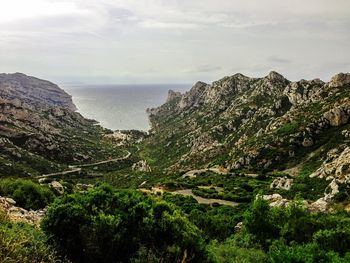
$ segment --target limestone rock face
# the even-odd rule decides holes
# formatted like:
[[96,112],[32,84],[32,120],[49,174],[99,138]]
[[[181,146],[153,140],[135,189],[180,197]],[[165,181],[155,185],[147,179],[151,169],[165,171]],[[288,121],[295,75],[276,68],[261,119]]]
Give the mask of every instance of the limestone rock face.
[[342,150],[338,149],[334,149],[328,152],[328,157],[323,163],[321,167],[312,174],[310,176],[312,177],[325,178],[330,181],[328,186],[325,191],[324,197],[320,198],[324,201],[329,203],[332,202],[337,193],[339,193],[339,185],[344,184],[350,184],[350,147],[346,147]]
[[36,225],[39,225],[41,220],[44,216],[47,210],[46,209],[42,209],[35,211],[31,210],[29,211],[20,207],[14,206],[17,204],[16,203],[13,199],[0,196],[0,209],[4,210],[7,215],[9,219],[15,222],[23,222]]
[[206,83],[202,82],[197,82],[190,91],[181,96],[181,99],[179,103],[179,108],[182,109],[186,109],[186,108],[199,106],[202,100],[201,95],[204,92],[207,85]]
[[150,166],[149,166],[145,160],[142,160],[138,162],[133,164],[132,166],[132,170],[136,171],[145,172],[151,172],[152,170]]
[[60,183],[56,181],[52,181],[49,185],[51,187],[60,194],[62,194],[60,195],[64,194],[64,188],[61,183]]
[[[349,74],[339,74],[333,77],[331,81],[326,83],[318,79],[291,82],[278,73],[272,71],[267,76],[260,78],[252,78],[238,73],[234,75],[225,77],[210,84],[198,82],[193,86],[191,90],[183,94],[169,92],[169,101],[157,108],[148,110],[151,125],[150,136],[147,140],[152,145],[157,145],[167,151],[158,151],[170,156],[164,156],[163,160],[169,160],[169,170],[181,169],[185,170],[191,168],[194,164],[199,168],[203,168],[219,160],[225,160],[218,164],[233,169],[249,168],[255,171],[263,169],[271,170],[278,169],[285,164],[293,163],[293,157],[302,154],[301,158],[306,158],[320,142],[323,135],[333,127],[338,127],[348,124],[350,120]],[[340,136],[345,139],[346,134]],[[334,133],[339,132],[333,128]],[[304,148],[301,152],[300,147]]]
[[332,77],[332,78],[329,84],[331,88],[332,87],[338,87],[350,84],[350,73],[340,73]]
[[340,108],[336,108],[332,109],[324,114],[324,118],[328,121],[331,126],[340,126],[344,124],[348,123],[350,115],[350,109],[342,107]]
[[286,177],[279,177],[275,179],[274,179],[270,186],[270,188],[275,188],[279,189],[290,190],[291,187],[294,180]]
[[319,212],[324,213],[328,212],[330,207],[330,203],[321,198],[314,202],[309,205],[309,211],[314,212]]
[[294,105],[309,103],[313,100],[315,100],[320,92],[322,87],[325,83],[320,80],[316,79],[311,81],[302,80],[298,82],[293,82],[285,88],[284,92],[288,98],[290,102]]
[[346,147],[342,150],[334,149],[328,152],[328,158],[323,162],[322,166],[311,175],[311,177],[327,178],[329,180],[335,180],[340,183],[350,183],[350,147]]
[[0,74],[0,98],[10,100],[16,100],[16,103],[18,106],[20,102],[22,106],[25,106],[45,109],[52,108],[65,108],[74,111],[76,110],[76,106],[73,104],[71,96],[61,89],[56,85],[48,81],[42,80],[19,73],[13,74]]
[[96,121],[85,119],[80,113],[76,112],[71,96],[61,89],[55,84],[19,73],[13,74],[0,74],[0,148],[1,158],[8,160],[6,167],[0,170],[0,175],[22,175],[27,176],[61,170],[60,164],[88,162],[98,155],[95,150],[100,149],[102,154],[107,152],[101,144],[95,143],[93,147],[98,146],[93,150],[87,146],[85,140],[88,135],[90,141],[99,142],[106,131],[101,127],[96,125]]
[[167,104],[168,103],[176,99],[176,98],[180,98],[181,97],[181,93],[180,92],[176,92],[172,90],[169,90],[168,92],[168,96],[166,100]]
[[268,202],[271,207],[284,207],[288,206],[289,202],[289,200],[285,199],[279,194],[274,194],[270,195],[265,195],[261,197]]

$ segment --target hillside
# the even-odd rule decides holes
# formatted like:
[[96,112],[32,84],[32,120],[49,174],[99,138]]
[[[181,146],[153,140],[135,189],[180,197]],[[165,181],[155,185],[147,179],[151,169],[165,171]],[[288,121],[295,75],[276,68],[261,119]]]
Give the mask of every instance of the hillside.
[[262,262],[350,262],[350,218],[350,146],[350,74],[338,74],[327,83],[318,80],[291,82],[274,71],[264,78],[251,78],[238,74],[224,78],[211,84],[199,82],[185,94],[171,91],[164,105],[148,111],[152,127],[148,135],[140,131],[110,131],[98,125],[96,121],[86,119],[77,112],[70,96],[54,84],[18,73],[0,74],[0,261],[23,262],[196,262],[205,263]]
[[63,170],[68,164],[92,162],[102,160],[121,155],[124,153],[105,139],[105,134],[110,132],[97,125],[96,121],[86,119],[77,112],[70,95],[65,92],[55,84],[19,73],[13,74],[0,74],[0,175],[16,175],[20,176],[37,175]]
[[347,139],[341,133],[345,133],[348,127],[350,108],[349,98],[350,80],[350,74],[339,74],[333,77],[330,82],[325,83],[318,79],[309,81],[303,80],[293,83],[274,71],[267,76],[263,78],[251,78],[238,74],[224,78],[209,85],[201,82],[196,83],[190,91],[184,94],[180,94],[170,91],[167,103],[157,108],[148,110],[152,126],[149,144],[154,146],[154,151],[150,152],[150,156],[162,156],[166,165],[175,169],[218,164],[228,168],[257,170],[266,169],[270,170],[290,168],[302,161],[309,154],[322,148],[326,151],[332,147],[332,140],[337,139],[336,146]]

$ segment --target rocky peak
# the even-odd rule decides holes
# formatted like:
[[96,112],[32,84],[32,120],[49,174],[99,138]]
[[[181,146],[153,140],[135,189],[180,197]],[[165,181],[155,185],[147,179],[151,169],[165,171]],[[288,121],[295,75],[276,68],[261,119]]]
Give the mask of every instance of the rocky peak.
[[181,96],[181,92],[176,92],[172,90],[170,90],[169,89],[168,94],[166,101],[167,103],[172,101],[176,99],[176,98],[180,98]]
[[192,106],[196,106],[200,102],[202,94],[204,93],[205,89],[205,88],[209,85],[203,82],[199,81],[191,88],[191,90],[185,93],[182,97],[179,103],[180,110],[181,109],[183,109],[188,108]]
[[265,77],[271,81],[280,81],[284,82],[287,80],[282,75],[274,71],[272,71]]

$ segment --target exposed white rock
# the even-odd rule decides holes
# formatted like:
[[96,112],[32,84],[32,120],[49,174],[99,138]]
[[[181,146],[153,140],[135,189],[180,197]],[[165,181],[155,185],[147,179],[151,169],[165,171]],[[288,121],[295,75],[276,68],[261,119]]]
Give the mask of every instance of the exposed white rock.
[[325,178],[331,182],[326,189],[325,194],[322,200],[326,202],[331,202],[339,191],[339,184],[350,184],[350,147],[346,147],[344,150],[334,149],[328,152],[327,158],[323,163],[319,169],[309,176],[312,177]]
[[330,203],[326,201],[322,198],[321,198],[316,201],[310,204],[308,208],[311,212],[324,212],[322,213],[328,212],[328,211],[330,207]]
[[[270,195],[263,195],[262,198],[268,202],[271,207],[285,207],[289,204],[289,200],[285,199],[279,194],[275,194],[277,193]],[[258,195],[257,198],[259,198]]]
[[324,114],[324,118],[328,121],[331,126],[340,126],[344,124],[348,123],[350,115],[350,109],[343,107],[338,107],[340,108],[336,108],[332,109]]
[[330,87],[338,87],[343,86],[349,84],[350,84],[350,74],[348,73],[340,73],[334,76],[333,76],[329,84]]
[[39,225],[41,220],[44,216],[47,210],[46,208],[34,211],[32,210],[29,211],[20,207],[15,206],[16,202],[13,199],[0,196],[0,209],[4,210],[7,215],[9,219],[15,222],[23,222],[36,225]]
[[57,181],[53,181],[48,185],[51,187],[60,194],[64,194],[64,188],[61,183],[60,183]]
[[293,179],[288,178],[285,176],[283,177],[279,177],[273,180],[273,181],[270,186],[270,188],[275,188],[279,189],[290,190],[291,187],[293,182]]
[[136,171],[145,172],[151,172],[152,170],[150,166],[149,166],[145,160],[142,160],[138,162],[133,164],[132,166],[132,170]]
[[234,228],[235,233],[236,232],[240,232],[242,230],[243,226],[243,222],[240,222],[236,224]]

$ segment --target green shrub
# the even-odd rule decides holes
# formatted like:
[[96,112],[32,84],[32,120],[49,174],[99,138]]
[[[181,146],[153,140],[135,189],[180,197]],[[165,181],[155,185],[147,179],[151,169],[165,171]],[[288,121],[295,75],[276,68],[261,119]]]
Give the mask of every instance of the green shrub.
[[300,125],[296,122],[289,122],[291,123],[286,123],[285,125],[281,127],[277,130],[277,134],[283,135],[292,134],[290,133],[295,133],[298,129]]
[[31,225],[20,223],[11,223],[1,209],[0,212],[0,262],[8,263],[21,262],[25,263],[58,262],[63,262],[62,260],[58,260],[54,248],[46,244],[46,237],[41,230]]
[[208,249],[208,255],[210,262],[217,263],[260,263],[267,262],[267,257],[265,253],[261,250],[253,248],[244,248],[237,246],[233,240],[230,239],[223,243],[220,243],[216,241],[212,241],[209,245],[207,249]]
[[30,209],[36,210],[42,208],[43,208],[49,204],[54,200],[55,196],[51,189],[46,186],[42,186],[30,180],[20,179],[2,179],[0,182],[0,195],[13,198],[16,202],[18,206],[22,207],[29,210]]
[[341,229],[337,228],[339,229],[331,229],[321,230],[315,233],[313,237],[315,242],[322,250],[329,251],[331,250],[343,255],[347,252],[349,252],[350,244],[350,229]]
[[85,193],[78,193],[66,196],[52,204],[41,224],[42,228],[59,246],[61,252],[67,254],[70,259],[81,262],[129,262],[131,258],[137,263],[139,255],[148,255],[152,258],[157,258],[164,262],[177,262],[183,260],[187,262],[202,262],[204,255],[204,246],[200,231],[173,205],[166,202],[147,197],[136,191],[117,191],[106,185],[102,185]]
[[[251,206],[246,212],[244,216],[244,221],[245,230],[249,233],[255,236],[257,243],[261,245],[266,249],[273,239],[278,238],[280,230],[280,225],[275,222],[277,213],[272,213],[272,210],[270,210],[269,204],[261,198],[259,198],[253,202]],[[279,210],[275,210],[276,212]]]
[[288,263],[292,263],[301,262],[299,263],[308,262],[317,262],[342,263],[349,262],[350,258],[350,252],[342,259],[336,252],[323,250],[314,243],[302,244],[298,245],[294,244],[288,247],[283,240],[281,240],[274,242],[270,249],[268,254],[270,262],[275,263],[281,263],[279,262]]

